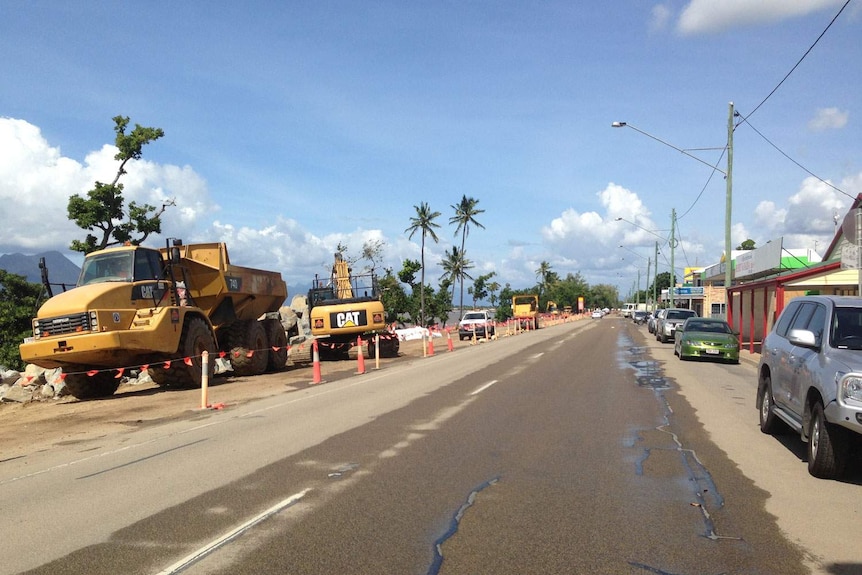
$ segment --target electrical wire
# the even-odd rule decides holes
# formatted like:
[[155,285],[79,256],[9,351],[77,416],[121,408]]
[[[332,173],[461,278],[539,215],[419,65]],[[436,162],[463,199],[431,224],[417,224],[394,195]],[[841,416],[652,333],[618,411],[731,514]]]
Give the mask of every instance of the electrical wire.
[[[847,0],[823,31],[797,62],[778,84],[773,89],[752,111],[748,117],[754,114],[781,86],[797,68],[823,37],[847,6],[851,0]],[[747,121],[747,117],[743,117],[743,121]]]
[[812,172],[790,156],[781,149],[768,138],[758,130],[746,119],[745,121],[747,125],[765,141],[783,156],[808,174],[829,187],[853,200],[857,199],[853,195],[841,189]]
[[[685,217],[695,206],[701,198],[709,184],[717,171],[719,171],[717,167],[713,166],[713,169],[707,179],[706,182],[699,193],[688,208],[681,215],[677,217],[677,221]],[[728,148],[725,146],[719,159],[719,163],[724,156],[724,155]]]

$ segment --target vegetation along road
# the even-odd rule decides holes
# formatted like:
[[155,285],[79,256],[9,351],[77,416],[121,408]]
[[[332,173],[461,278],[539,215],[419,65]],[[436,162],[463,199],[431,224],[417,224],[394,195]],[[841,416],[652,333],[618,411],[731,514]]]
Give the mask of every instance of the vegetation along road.
[[[139,390],[102,400],[31,407],[54,414],[51,419],[28,415],[26,407],[1,419],[0,432],[10,437],[9,421],[22,422],[0,466],[4,552],[0,573],[361,573],[400,574],[521,573],[658,574],[750,573],[782,575],[860,573],[862,552],[855,542],[860,516],[858,465],[843,482],[817,480],[808,476],[797,440],[761,435],[754,402],[755,366],[682,362],[630,321],[610,316],[555,326],[474,346],[461,342],[451,354],[438,343],[436,355],[426,358],[406,344],[406,355],[358,376],[352,366],[326,364],[323,384],[309,385],[310,368],[215,385],[212,397],[231,397],[245,386],[256,399],[228,400],[224,409],[195,409],[193,392]],[[63,420],[70,422],[66,436],[56,430]]]

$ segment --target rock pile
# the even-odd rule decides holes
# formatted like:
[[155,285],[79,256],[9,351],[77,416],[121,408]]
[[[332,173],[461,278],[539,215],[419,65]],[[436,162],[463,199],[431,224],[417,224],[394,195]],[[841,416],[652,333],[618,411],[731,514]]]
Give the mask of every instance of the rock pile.
[[65,385],[61,375],[62,371],[58,369],[47,370],[34,365],[28,365],[23,373],[0,366],[0,401],[24,403],[39,400],[45,400],[63,396]]
[[[8,369],[0,364],[0,402],[19,403],[28,403],[34,401],[44,401],[60,398],[69,394],[65,387],[61,368],[46,369],[29,363],[23,372]],[[121,378],[121,385],[140,385],[153,383],[146,371],[134,370],[127,370]],[[216,358],[212,371],[214,375],[218,375],[233,371],[230,361],[222,358]]]

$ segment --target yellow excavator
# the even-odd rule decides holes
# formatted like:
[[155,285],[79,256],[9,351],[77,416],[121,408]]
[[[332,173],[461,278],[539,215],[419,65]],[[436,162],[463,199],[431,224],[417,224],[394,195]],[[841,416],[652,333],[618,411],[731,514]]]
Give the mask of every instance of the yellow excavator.
[[321,359],[331,359],[356,358],[360,352],[366,358],[376,355],[375,342],[380,341],[380,357],[394,357],[398,355],[399,343],[397,336],[387,329],[384,306],[381,300],[377,279],[374,273],[353,275],[349,265],[340,253],[335,253],[335,260],[330,276],[326,278],[315,277],[307,299],[309,322],[312,334],[317,341]]

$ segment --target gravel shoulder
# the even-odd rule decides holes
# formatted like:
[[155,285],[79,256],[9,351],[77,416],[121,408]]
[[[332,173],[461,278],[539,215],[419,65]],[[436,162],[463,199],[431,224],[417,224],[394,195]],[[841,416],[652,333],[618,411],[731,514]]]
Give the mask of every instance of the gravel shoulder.
[[[185,417],[191,412],[201,409],[202,399],[201,389],[166,389],[150,383],[137,385],[121,384],[114,396],[89,400],[79,400],[69,396],[55,399],[25,403],[0,403],[0,435],[3,439],[0,462],[33,453],[117,433],[130,432],[137,428]],[[312,363],[290,365],[284,371],[251,377],[216,376],[211,380],[208,396],[210,408],[230,407],[266,397],[303,389],[313,384],[314,374]],[[358,369],[358,361],[325,361],[320,363],[321,378],[325,382],[354,376]],[[401,341],[399,357],[380,359],[380,366],[423,356],[422,341]],[[447,343],[445,338],[434,338],[435,353],[447,353]],[[365,360],[366,372],[376,368],[375,359]],[[467,346],[469,342],[460,342],[455,336],[452,348]]]

